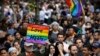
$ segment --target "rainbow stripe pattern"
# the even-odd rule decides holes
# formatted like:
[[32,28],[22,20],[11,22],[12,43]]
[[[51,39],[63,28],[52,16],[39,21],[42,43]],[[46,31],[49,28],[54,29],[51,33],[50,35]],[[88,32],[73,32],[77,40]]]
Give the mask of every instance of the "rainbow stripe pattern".
[[27,34],[26,41],[29,42],[33,43],[46,44],[46,42],[48,39],[49,28],[46,26],[39,25],[29,24],[27,28]]
[[75,17],[79,17],[80,16],[82,12],[82,8],[80,2],[77,0],[66,0],[66,3],[70,9],[71,15]]

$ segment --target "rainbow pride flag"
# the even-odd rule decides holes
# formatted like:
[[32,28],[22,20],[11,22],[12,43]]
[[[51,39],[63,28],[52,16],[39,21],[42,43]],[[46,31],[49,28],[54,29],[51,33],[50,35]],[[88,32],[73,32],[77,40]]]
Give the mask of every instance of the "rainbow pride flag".
[[40,25],[29,24],[27,28],[27,33],[26,42],[37,43],[42,44],[46,44],[46,42],[48,39],[49,27],[48,26],[44,26]]
[[82,8],[80,3],[79,0],[66,0],[66,3],[70,9],[71,15],[75,17],[79,17],[80,16],[82,12]]

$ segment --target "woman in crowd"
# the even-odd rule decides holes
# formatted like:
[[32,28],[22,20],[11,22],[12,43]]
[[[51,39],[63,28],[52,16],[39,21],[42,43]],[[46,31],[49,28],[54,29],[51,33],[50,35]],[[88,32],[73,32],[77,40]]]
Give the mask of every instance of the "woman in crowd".
[[54,56],[55,50],[55,46],[53,45],[49,45],[48,52],[47,56]]
[[54,56],[69,56],[64,52],[63,43],[61,42],[57,42],[55,46],[55,52]]
[[51,29],[49,33],[50,37],[50,39],[49,39],[51,43],[52,43],[56,42],[57,38],[57,34],[60,32],[59,27],[60,27],[59,24],[60,23],[54,22],[51,24]]
[[15,41],[17,42],[14,42],[13,48],[14,46],[17,50],[18,51],[17,54],[18,56],[21,52],[21,48],[19,42]]

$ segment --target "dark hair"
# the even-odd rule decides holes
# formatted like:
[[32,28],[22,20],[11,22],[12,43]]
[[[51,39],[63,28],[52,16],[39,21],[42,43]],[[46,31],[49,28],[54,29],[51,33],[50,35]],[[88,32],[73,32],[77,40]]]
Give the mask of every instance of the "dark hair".
[[87,46],[83,46],[83,48],[87,48],[89,50],[91,49]]
[[76,44],[77,40],[81,40],[82,42],[83,43],[84,43],[82,39],[81,38],[77,38],[79,39],[76,39],[74,43]]
[[6,34],[5,39],[7,40],[9,36],[14,36],[10,34]]
[[94,32],[93,28],[85,28],[85,31],[89,31],[89,33],[94,33]]
[[65,36],[63,32],[62,31],[58,33],[57,36],[60,35],[61,35]]
[[8,52],[7,48],[4,47],[0,49],[0,53],[1,55],[1,51],[4,50]]
[[98,33],[98,35],[100,35],[100,31],[96,31],[93,33]]
[[73,26],[71,26],[67,29],[70,30],[68,29],[73,29],[73,31],[75,31],[75,27]]
[[[59,51],[57,46],[60,44],[64,45],[63,44],[62,42],[57,42],[55,46],[55,52],[54,56],[58,56],[60,52]],[[65,51],[63,50],[64,55],[65,53]]]
[[16,42],[18,42],[19,46],[20,45],[20,41],[19,43],[18,41],[14,41],[13,46],[14,46]]
[[22,38],[22,34],[18,31],[14,33],[14,35],[15,37],[17,33],[19,33],[21,38]]
[[72,46],[76,46],[77,47],[76,45],[71,45],[67,48],[70,50],[71,50]]
[[16,34],[17,33],[21,34],[20,35],[22,34],[18,31],[14,33],[14,37]]
[[[52,44],[50,44],[48,49],[47,52],[46,56],[49,56],[50,52],[50,48],[52,45],[55,49],[55,46]],[[54,55],[53,54],[53,56],[54,56]]]

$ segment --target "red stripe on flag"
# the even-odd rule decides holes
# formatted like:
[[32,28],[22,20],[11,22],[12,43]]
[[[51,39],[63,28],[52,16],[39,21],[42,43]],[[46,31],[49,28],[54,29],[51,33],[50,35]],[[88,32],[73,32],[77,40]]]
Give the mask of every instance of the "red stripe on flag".
[[69,8],[71,5],[71,0],[66,0],[66,4],[68,5]]

